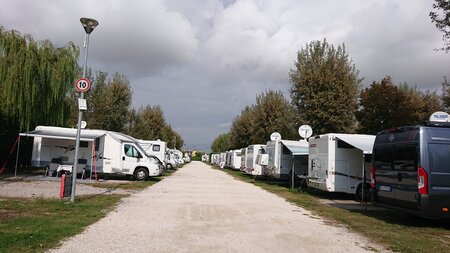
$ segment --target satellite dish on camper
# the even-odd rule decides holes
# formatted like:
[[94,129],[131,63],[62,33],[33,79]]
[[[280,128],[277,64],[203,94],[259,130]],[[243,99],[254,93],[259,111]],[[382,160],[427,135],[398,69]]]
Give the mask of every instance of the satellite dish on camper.
[[312,128],[308,125],[303,125],[299,127],[298,132],[301,137],[305,139],[306,139],[312,136],[313,131]]
[[430,116],[429,121],[432,122],[450,122],[450,115],[448,113],[440,111],[436,112],[435,112]]
[[270,140],[273,141],[277,141],[281,140],[281,134],[280,134],[277,132],[273,132],[270,137]]
[[85,121],[81,121],[81,128],[84,129],[86,128],[87,124],[87,122]]

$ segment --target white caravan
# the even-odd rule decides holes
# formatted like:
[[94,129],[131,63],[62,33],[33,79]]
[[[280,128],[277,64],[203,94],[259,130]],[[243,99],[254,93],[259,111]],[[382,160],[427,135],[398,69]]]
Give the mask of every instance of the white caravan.
[[175,150],[171,149],[167,149],[166,152],[165,160],[166,162],[166,167],[167,169],[171,169],[177,167],[178,164],[176,159]]
[[230,151],[231,155],[230,160],[230,168],[239,170],[241,166],[241,150],[239,149],[235,150]]
[[211,154],[211,157],[210,162],[215,165],[219,165],[219,162],[220,154]]
[[166,142],[159,140],[138,140],[140,145],[148,155],[153,155],[157,157],[165,166],[166,163],[166,149],[167,145]]
[[244,172],[246,171],[247,159],[246,160],[247,154],[247,148],[242,148],[241,151],[241,164],[240,169],[243,173]]
[[254,144],[256,145],[251,145],[247,148],[246,163],[246,168],[245,172],[252,175],[259,176],[263,175],[263,171],[262,166],[257,163],[257,159],[258,155],[266,153],[265,152],[266,145],[258,144]]
[[[92,171],[93,170],[102,174],[121,174],[133,176],[138,180],[144,180],[151,176],[159,176],[163,170],[162,165],[154,156],[148,156],[139,144],[137,140],[130,136],[120,133],[102,130],[98,130],[82,129],[80,135],[79,155],[78,162],[84,161],[86,169]],[[71,171],[74,164],[75,148],[77,129],[47,126],[39,126],[33,131],[19,134],[22,136],[34,137],[32,156],[32,165],[38,167],[45,167],[49,168],[51,160],[60,160],[61,162],[59,169]],[[80,173],[81,167],[77,165],[77,173]]]
[[220,152],[220,158],[219,167],[223,169],[225,166],[226,162],[227,154],[226,152],[222,152],[221,154]]
[[293,162],[294,164],[294,176],[302,178],[306,178],[308,171],[308,159],[309,143],[305,140],[298,141],[286,140],[279,140],[277,141],[271,141],[267,142],[266,148],[266,152],[268,155],[268,159],[267,166],[264,166],[264,175],[272,178],[281,179],[290,179],[292,170]]
[[309,138],[308,186],[330,192],[340,192],[356,194],[357,198],[361,199],[363,176],[364,172],[365,181],[364,194],[366,199],[369,187],[369,174],[372,150],[375,139],[375,135],[343,134],[335,134],[331,133]]

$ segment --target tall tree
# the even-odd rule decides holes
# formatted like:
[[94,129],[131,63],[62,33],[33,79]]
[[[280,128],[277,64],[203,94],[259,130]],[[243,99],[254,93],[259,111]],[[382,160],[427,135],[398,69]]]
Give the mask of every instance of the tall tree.
[[146,107],[142,107],[138,110],[136,119],[135,124],[130,134],[136,138],[141,139],[149,140],[164,139],[164,129],[166,122],[164,117],[162,108],[158,105],[159,106],[153,106],[147,105]]
[[116,72],[113,77],[108,82],[103,91],[101,91],[102,95],[99,99],[98,104],[95,105],[96,114],[100,117],[93,123],[96,128],[113,131],[122,132],[125,128],[131,102],[132,94],[131,88],[126,77]]
[[381,82],[373,82],[370,87],[365,88],[360,95],[360,109],[356,115],[360,125],[359,132],[367,134],[375,134],[380,131],[389,128],[423,123],[424,115],[428,105],[423,101],[424,95],[415,88],[411,88],[407,84],[395,85],[389,76],[384,78]]
[[253,144],[252,134],[253,130],[254,118],[254,113],[255,111],[254,106],[247,106],[240,112],[242,113],[234,118],[236,119],[233,120],[230,132],[230,148],[233,149],[239,148],[246,147]]
[[355,118],[355,114],[357,107],[358,90],[361,81],[358,77],[359,73],[346,51],[344,44],[336,47],[330,45],[325,39],[322,41],[314,41],[308,44],[298,52],[295,65],[295,69],[291,69],[289,75],[292,86],[290,90],[292,100],[299,118],[299,123],[311,125],[315,132],[319,134],[330,132],[352,132],[356,129]]
[[450,1],[448,0],[435,0],[435,4],[434,2],[433,7],[434,10],[429,13],[432,23],[434,23],[437,29],[443,33],[443,38],[444,46],[440,49],[446,51],[444,52],[449,52],[450,48]]
[[437,93],[436,91],[430,92],[432,91],[425,91],[422,95],[422,99],[424,103],[423,107],[421,111],[421,115],[420,119],[423,121],[428,120],[432,113],[439,111],[443,111],[444,109],[443,104],[441,98]]
[[283,95],[281,91],[277,91],[269,90],[256,96],[256,104],[254,107],[254,120],[252,134],[252,143],[256,143],[265,144],[269,139],[271,133],[275,132],[279,132],[284,139],[290,139],[295,138],[295,116],[292,105],[289,102]]
[[226,134],[222,134],[216,137],[212,143],[211,148],[212,151],[217,153],[224,152],[230,149],[230,133],[224,133]]
[[65,48],[55,48],[49,40],[37,42],[29,35],[22,36],[16,31],[8,31],[0,26],[0,82],[2,89],[0,96],[0,113],[9,121],[18,125],[19,131],[28,130],[39,124],[58,125],[64,125],[70,116],[70,112],[66,97],[73,86],[74,81],[78,75],[79,68],[78,63],[79,49],[70,41]]

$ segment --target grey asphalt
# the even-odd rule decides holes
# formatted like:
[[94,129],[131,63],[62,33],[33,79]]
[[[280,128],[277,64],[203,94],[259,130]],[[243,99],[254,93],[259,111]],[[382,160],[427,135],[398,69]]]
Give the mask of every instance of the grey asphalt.
[[152,186],[123,200],[118,206],[103,219],[87,228],[83,233],[63,242],[61,246],[51,252],[241,252],[362,252],[385,251],[383,248],[341,226],[323,220],[273,194],[247,183],[236,180],[222,171],[213,169],[209,166],[200,162],[191,162],[171,176]]

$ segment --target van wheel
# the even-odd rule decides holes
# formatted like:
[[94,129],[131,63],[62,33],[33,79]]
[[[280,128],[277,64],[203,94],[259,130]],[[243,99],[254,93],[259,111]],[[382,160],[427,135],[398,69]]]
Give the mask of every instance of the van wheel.
[[362,184],[361,184],[359,185],[358,185],[356,193],[356,199],[359,201],[364,200],[362,201],[366,201],[364,202],[370,201],[370,186],[368,184],[364,184],[364,196],[362,196]]
[[172,164],[168,163],[166,166],[166,167],[168,170],[172,169]]
[[148,177],[148,173],[146,169],[144,168],[137,168],[134,173],[134,176],[137,181],[142,181],[147,179]]

